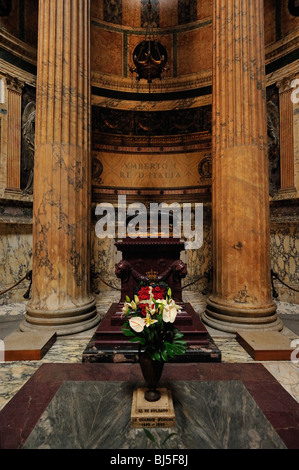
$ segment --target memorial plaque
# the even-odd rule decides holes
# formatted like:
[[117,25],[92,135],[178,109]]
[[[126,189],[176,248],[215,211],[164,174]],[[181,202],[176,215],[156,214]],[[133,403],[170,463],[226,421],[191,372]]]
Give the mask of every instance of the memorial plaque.
[[149,402],[144,398],[144,394],[147,389],[145,388],[139,388],[133,392],[133,397],[131,415],[131,427],[135,428],[144,427],[158,427],[169,428],[175,426],[175,416],[171,391],[165,388],[158,389],[161,394],[161,398],[155,402]]

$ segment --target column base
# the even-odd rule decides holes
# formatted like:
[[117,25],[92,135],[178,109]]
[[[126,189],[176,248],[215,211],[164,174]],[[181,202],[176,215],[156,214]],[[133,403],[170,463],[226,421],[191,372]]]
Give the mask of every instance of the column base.
[[276,304],[273,303],[273,305],[266,308],[253,309],[247,308],[240,308],[236,309],[235,307],[227,305],[225,306],[217,304],[210,300],[208,300],[206,309],[201,319],[205,324],[217,330],[232,333],[242,330],[252,331],[256,330],[275,331],[281,331],[283,327],[283,323],[278,317],[276,313]]
[[20,323],[20,331],[51,331],[56,332],[57,336],[65,336],[86,331],[96,326],[99,322],[101,317],[97,312],[95,301],[94,299],[91,303],[85,306],[66,310],[48,311],[36,310],[27,305],[27,309],[24,320]]

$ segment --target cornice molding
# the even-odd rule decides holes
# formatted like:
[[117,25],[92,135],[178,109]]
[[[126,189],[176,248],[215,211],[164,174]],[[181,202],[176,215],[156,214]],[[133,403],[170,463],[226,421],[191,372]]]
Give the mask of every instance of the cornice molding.
[[267,86],[275,84],[280,90],[281,93],[283,89],[286,92],[289,86],[290,89],[291,82],[294,78],[298,77],[299,65],[299,59],[290,64],[277,70],[277,71],[273,72],[267,76]]
[[[180,25],[176,25],[156,28],[154,28],[154,32],[156,36],[173,34],[182,32],[186,32],[212,25],[212,17],[207,17],[202,19],[192,22]],[[91,24],[96,27],[110,31],[121,33],[144,36],[146,28],[138,27],[134,27],[126,25],[120,25],[106,22],[95,17],[91,17]]]
[[9,33],[4,29],[0,28],[0,45],[5,49],[21,59],[26,61],[35,66],[37,65],[37,49],[27,44]]
[[[194,89],[201,88],[212,85],[212,75],[211,70],[205,70],[201,72],[177,78],[165,78],[161,81],[151,83],[151,92],[156,93],[175,92],[184,91],[187,89]],[[131,78],[123,78],[119,76],[115,76],[92,71],[91,76],[92,86],[125,92],[135,92],[148,94],[148,84],[145,82],[139,82],[138,88],[135,79],[133,82]]]
[[265,55],[266,65],[277,60],[295,50],[299,48],[299,26],[290,33],[278,41],[272,43],[266,46],[265,51]]

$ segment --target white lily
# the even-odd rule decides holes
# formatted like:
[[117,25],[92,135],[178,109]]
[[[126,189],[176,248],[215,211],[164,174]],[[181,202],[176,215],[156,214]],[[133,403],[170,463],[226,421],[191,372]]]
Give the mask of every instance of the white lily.
[[130,319],[129,322],[131,328],[138,333],[142,332],[144,328],[145,324],[145,319],[140,317],[134,317]]
[[130,305],[127,303],[125,303],[122,309],[122,315],[120,316],[123,316],[127,314],[130,308]]
[[133,301],[132,300],[130,305],[131,307],[135,312],[137,310],[137,306],[135,302]]
[[151,315],[155,315],[156,313],[156,307],[155,306],[150,309],[150,313]]
[[175,320],[178,312],[181,308],[181,307],[177,305],[174,301],[175,300],[172,300],[168,303],[164,304],[164,308],[162,313],[163,317],[163,321],[167,323],[170,322],[170,323],[174,323]]
[[148,327],[152,324],[156,323],[158,321],[153,319],[152,319],[150,314],[147,314],[145,320],[144,319],[145,323],[145,326]]
[[163,311],[166,304],[167,306],[167,301],[164,299],[158,299],[160,300],[156,300],[156,304],[158,305],[158,308],[160,315]]
[[138,306],[140,301],[139,300],[138,296],[136,294],[134,297],[135,304]]

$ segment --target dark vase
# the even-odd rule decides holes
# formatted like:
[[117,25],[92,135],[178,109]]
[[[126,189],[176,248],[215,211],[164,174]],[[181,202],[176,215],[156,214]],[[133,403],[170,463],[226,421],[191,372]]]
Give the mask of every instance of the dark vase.
[[162,374],[164,363],[161,361],[153,360],[147,352],[145,352],[140,355],[140,364],[143,376],[146,382],[148,389],[146,391],[144,396],[147,401],[154,402],[159,400],[161,396],[160,392],[156,388]]

